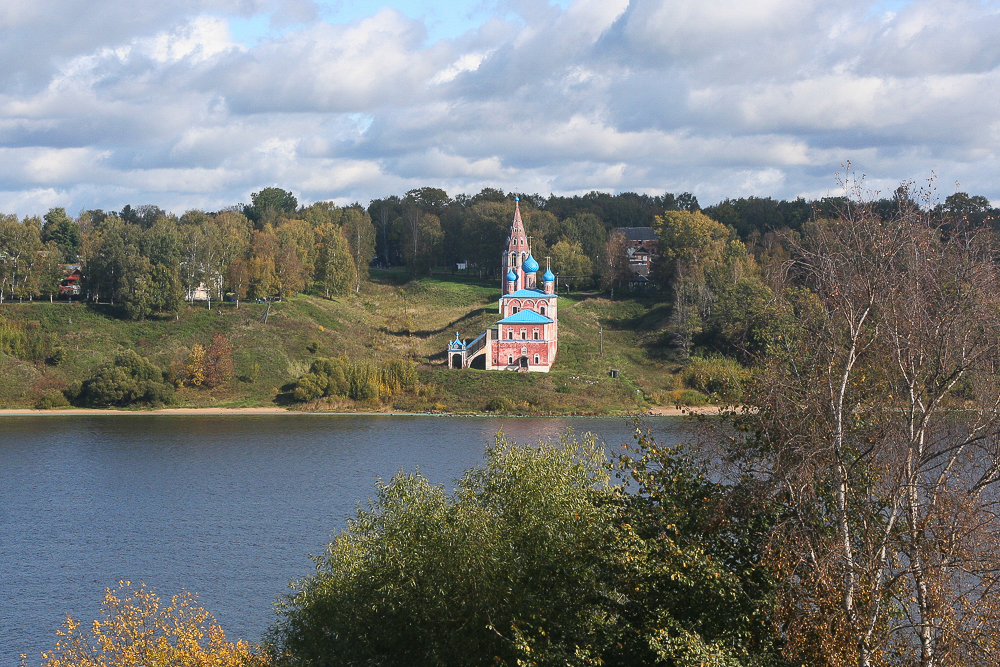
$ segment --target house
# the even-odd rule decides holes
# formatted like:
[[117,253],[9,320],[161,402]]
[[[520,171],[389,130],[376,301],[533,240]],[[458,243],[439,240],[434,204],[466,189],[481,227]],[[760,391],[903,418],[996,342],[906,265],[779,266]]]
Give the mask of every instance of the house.
[[658,236],[652,227],[626,227],[616,229],[624,236],[626,243],[626,252],[632,277],[629,283],[630,288],[646,291],[652,286],[649,277],[652,262],[659,255]]
[[519,200],[516,200],[514,217],[501,262],[503,276],[498,307],[501,319],[470,343],[460,339],[457,332],[455,340],[448,343],[448,368],[476,368],[488,370],[511,370],[523,372],[548,372],[555,360],[558,348],[557,296],[555,292],[555,276],[548,267],[542,277],[542,288],[537,288],[536,279],[540,266],[532,256],[519,209]]
[[83,277],[81,264],[69,264],[60,266],[65,275],[64,279],[60,281],[59,292],[59,296],[76,296],[81,293],[82,281]]

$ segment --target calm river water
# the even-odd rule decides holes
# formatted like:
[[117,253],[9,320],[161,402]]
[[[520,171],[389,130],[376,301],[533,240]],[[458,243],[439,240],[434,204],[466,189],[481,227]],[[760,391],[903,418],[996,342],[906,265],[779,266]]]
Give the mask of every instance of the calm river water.
[[[104,589],[123,579],[146,582],[166,598],[183,588],[198,593],[201,603],[216,616],[229,636],[257,641],[273,619],[271,602],[287,589],[288,582],[313,570],[308,554],[318,554],[360,501],[373,495],[373,481],[417,468],[434,483],[451,484],[464,470],[481,463],[485,447],[499,428],[521,443],[556,438],[569,427],[577,433],[592,431],[612,447],[631,439],[632,424],[624,419],[297,415],[182,416],[132,415],[90,416],[0,417],[0,665],[16,665],[22,651],[37,665],[40,651],[50,649],[66,613],[87,621],[94,618]],[[687,428],[679,419],[661,418],[647,421],[660,440],[684,439]]]

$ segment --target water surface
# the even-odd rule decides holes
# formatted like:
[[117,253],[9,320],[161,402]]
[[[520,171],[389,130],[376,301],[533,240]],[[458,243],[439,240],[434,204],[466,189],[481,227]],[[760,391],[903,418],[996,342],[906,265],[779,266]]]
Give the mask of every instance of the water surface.
[[[320,553],[362,499],[372,496],[374,480],[417,468],[433,482],[450,485],[465,470],[482,462],[484,449],[499,428],[521,443],[556,438],[568,428],[596,433],[612,448],[631,437],[633,425],[625,419],[306,415],[216,415],[194,416],[128,414],[105,416],[0,417],[0,665],[16,665],[22,651],[37,665],[39,652],[53,647],[56,631],[67,614],[86,620],[93,619],[104,590],[120,580],[145,581],[166,598],[183,588],[198,593],[201,603],[218,618],[230,638],[242,637],[256,642],[273,619],[271,602],[287,589],[288,582],[313,570],[307,555]],[[647,422],[661,440],[685,438],[685,424],[677,419],[661,418]]]

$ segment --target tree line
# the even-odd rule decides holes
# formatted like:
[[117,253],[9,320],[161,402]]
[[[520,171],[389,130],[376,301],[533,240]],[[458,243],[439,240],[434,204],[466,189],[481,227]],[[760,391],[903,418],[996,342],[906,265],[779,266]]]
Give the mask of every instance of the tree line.
[[[0,299],[30,299],[58,295],[65,264],[83,264],[85,298],[118,305],[127,316],[137,319],[176,311],[187,298],[268,299],[305,291],[329,297],[360,289],[370,266],[405,266],[412,276],[461,264],[483,279],[498,279],[501,256],[517,197],[536,260],[548,261],[563,282],[579,287],[621,288],[633,278],[621,227],[654,227],[659,234],[660,259],[652,273],[661,294],[675,304],[668,338],[685,353],[699,346],[731,350],[747,341],[733,340],[724,315],[743,304],[730,303],[736,288],[744,300],[754,298],[753,278],[787,256],[786,234],[800,234],[809,223],[835,216],[847,199],[833,197],[811,202],[752,197],[726,200],[703,210],[691,193],[659,195],[593,193],[570,197],[529,195],[486,188],[477,194],[449,196],[443,189],[426,187],[360,204],[340,207],[328,201],[300,207],[293,193],[273,186],[252,194],[251,203],[216,212],[188,211],[179,217],[154,206],[125,207],[120,211],[84,210],[74,219],[58,207],[39,217],[0,216]],[[1000,213],[983,197],[956,192],[932,209],[940,220],[992,229],[1000,223]],[[871,202],[873,212],[883,219],[905,206],[907,193],[897,190],[892,197]]]

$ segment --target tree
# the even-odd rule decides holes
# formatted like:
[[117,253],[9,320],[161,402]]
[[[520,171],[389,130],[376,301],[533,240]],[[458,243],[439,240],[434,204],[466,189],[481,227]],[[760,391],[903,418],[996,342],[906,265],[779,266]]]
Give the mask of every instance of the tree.
[[58,247],[63,262],[75,263],[78,259],[81,242],[81,233],[79,225],[67,215],[64,208],[51,208],[43,217],[45,221],[42,238],[43,242],[53,241]]
[[37,262],[37,253],[42,247],[40,229],[29,220],[19,221],[15,215],[0,215],[0,281],[0,301],[2,301],[4,290],[8,291],[11,298],[21,298],[33,296],[34,292],[32,283],[33,267]]
[[247,298],[250,285],[250,270],[248,262],[243,260],[236,260],[231,263],[227,272],[227,281],[236,299],[236,307],[239,308],[239,300]]
[[231,357],[232,349],[226,337],[216,332],[212,337],[211,344],[205,353],[204,374],[204,385],[211,388],[224,384],[232,378],[233,368]]
[[113,360],[99,368],[93,377],[67,391],[69,398],[86,406],[126,406],[134,403],[159,404],[169,403],[173,397],[173,389],[165,380],[163,372],[151,362],[132,350],[125,350],[118,353]]
[[785,510],[768,543],[772,566],[786,584],[777,616],[788,639],[787,654],[798,661],[824,665],[992,665],[1000,639],[1000,611],[995,593],[1000,582],[1000,525],[994,512],[1000,478],[1000,377],[1000,303],[993,240],[969,230],[942,230],[926,205],[917,208],[906,195],[892,216],[883,219],[854,185],[849,203],[836,220],[821,220],[807,228],[786,269],[773,335],[743,416],[737,420],[741,460],[764,475]]
[[317,561],[317,573],[295,583],[295,592],[278,603],[279,619],[269,638],[277,662],[298,665],[421,664],[491,665],[532,659],[548,663],[596,664],[594,645],[601,641],[603,591],[596,566],[608,528],[604,510],[594,504],[592,494],[608,484],[603,451],[593,441],[535,448],[514,446],[499,436],[495,445],[488,449],[486,467],[466,473],[451,497],[418,474],[398,474],[388,483],[379,483],[375,500],[357,514]]
[[505,246],[505,240],[509,232],[514,213],[514,203],[501,197],[500,202],[489,199],[477,200],[468,207],[462,230],[464,256],[482,275],[499,277],[500,258]]
[[200,386],[205,382],[206,372],[206,351],[204,346],[196,343],[192,348],[189,354],[185,368],[184,380],[195,386]]
[[594,271],[590,259],[584,254],[580,243],[573,243],[563,240],[555,244],[550,251],[552,259],[552,267],[555,273],[559,274],[561,279],[565,283],[573,283],[574,285],[589,284]]
[[317,283],[329,299],[333,295],[342,295],[347,293],[355,275],[353,262],[349,246],[344,238],[340,228],[330,223],[326,223],[317,228],[317,238],[319,243],[316,276]]
[[609,236],[602,254],[602,263],[600,267],[600,280],[601,288],[605,290],[612,290],[623,283],[628,281],[631,276],[627,251],[628,246],[623,232],[614,229]]
[[251,197],[252,205],[244,208],[243,213],[254,222],[257,229],[262,229],[265,224],[274,224],[281,215],[289,216],[295,213],[298,205],[297,199],[292,193],[276,187],[267,187],[258,192],[252,193]]
[[368,267],[375,254],[375,231],[370,218],[368,214],[357,208],[347,208],[344,213],[342,220],[342,233],[349,245],[354,272],[354,286],[356,292],[360,291],[360,283],[368,278]]
[[58,634],[60,638],[52,650],[43,654],[43,667],[103,667],[110,664],[119,667],[166,667],[170,665],[189,665],[193,667],[208,667],[216,665],[264,664],[251,646],[241,640],[234,643],[227,641],[223,630],[211,614],[198,604],[196,596],[186,591],[174,596],[166,604],[152,590],[141,583],[137,588],[127,581],[121,581],[117,589],[107,589],[100,610],[100,617],[87,626],[69,616]]
[[628,491],[618,488],[611,501],[618,513],[615,541],[607,546],[607,576],[624,595],[611,611],[617,617],[614,641],[621,650],[612,652],[611,664],[646,665],[650,664],[778,667],[785,664],[780,655],[781,642],[771,621],[771,609],[778,586],[763,562],[765,540],[776,521],[780,507],[757,495],[754,481],[744,477],[728,483],[718,481],[720,476],[691,446],[658,443],[637,424],[634,444],[625,446],[616,461],[617,474],[630,484]]
[[[584,252],[591,260],[594,266],[600,266],[602,253],[608,238],[608,234],[603,222],[595,215],[591,213],[580,213],[564,221],[562,225],[576,229],[576,240],[580,242]],[[571,235],[569,240],[574,240]]]
[[232,212],[223,212],[214,217],[213,223],[218,229],[217,233],[221,247],[220,270],[228,283],[230,275],[230,268],[237,262],[245,261],[250,249],[253,229],[250,221],[243,214]]
[[[591,437],[535,447],[513,445],[499,433],[483,467],[467,471],[450,495],[418,474],[401,474],[378,486],[376,499],[360,510],[317,561],[317,573],[294,584],[295,592],[278,603],[279,620],[268,635],[269,651],[277,663],[291,665],[429,664],[651,665],[782,666],[767,610],[776,586],[761,562],[761,545],[776,516],[773,508],[759,504],[745,488],[712,481],[709,469],[684,449],[665,446],[640,433],[636,445],[609,467],[603,448]],[[338,379],[346,392],[342,360],[317,360],[296,391],[324,392],[320,384]],[[610,484],[610,469],[634,484],[629,490]]]
[[248,297],[256,299],[266,299],[280,293],[280,283],[276,268],[281,243],[270,225],[266,225],[263,231],[259,230],[253,232],[252,248],[252,257],[248,266],[249,270],[249,278]]

